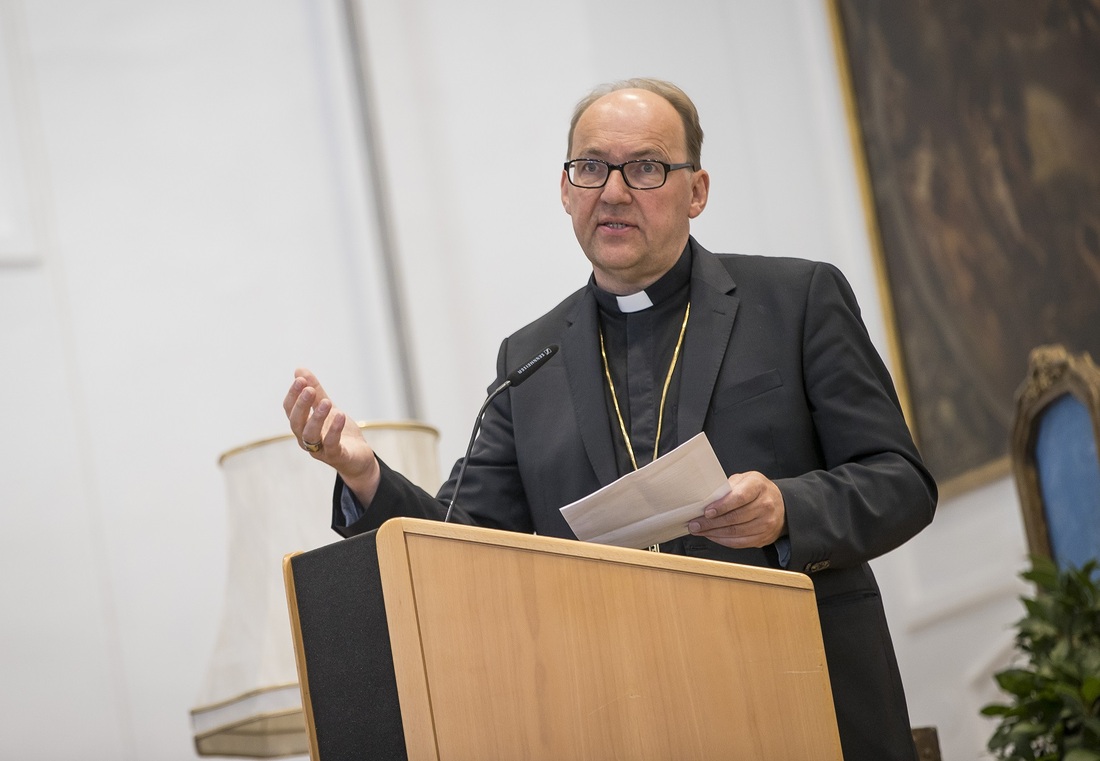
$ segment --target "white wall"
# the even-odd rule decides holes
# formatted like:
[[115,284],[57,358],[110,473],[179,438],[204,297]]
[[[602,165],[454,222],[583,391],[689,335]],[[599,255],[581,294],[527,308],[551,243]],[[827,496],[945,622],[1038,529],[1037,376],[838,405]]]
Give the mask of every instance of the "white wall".
[[0,360],[3,370],[0,500],[2,646],[0,650],[0,735],[5,759],[171,759],[192,757],[189,720],[221,614],[226,561],[225,500],[216,457],[234,446],[286,430],[280,404],[296,366],[307,362],[343,388],[349,403],[368,417],[389,414],[395,389],[369,266],[374,238],[366,216],[336,19],[326,5],[288,2],[6,2],[0,4],[17,133],[2,138],[18,144],[26,173],[10,181],[36,200],[31,263],[0,268]]
[[[0,163],[0,366],[3,376],[0,494],[0,575],[0,730],[6,758],[192,759],[189,719],[218,626],[226,566],[225,503],[216,457],[238,444],[285,431],[280,404],[295,365],[312,366],[341,405],[362,419],[402,415],[377,266],[371,199],[364,180],[338,5],[330,0],[245,0],[144,3],[134,0],[1,0],[0,144],[16,147],[23,173]],[[557,197],[571,105],[594,83],[651,74],[676,81],[697,100],[706,134],[703,159],[712,176],[712,200],[694,232],[711,249],[833,260],[851,277],[875,341],[885,353],[886,336],[856,187],[824,5],[816,0],[620,0],[527,6],[504,0],[374,0],[361,4],[367,45],[424,419],[442,429],[442,461],[458,457],[492,374],[498,341],[584,283],[588,271]],[[990,728],[976,709],[995,694],[989,675],[1006,659],[1024,544],[1013,486],[1004,480],[943,504],[931,529],[877,563],[915,724],[937,724],[947,759],[980,759]]]

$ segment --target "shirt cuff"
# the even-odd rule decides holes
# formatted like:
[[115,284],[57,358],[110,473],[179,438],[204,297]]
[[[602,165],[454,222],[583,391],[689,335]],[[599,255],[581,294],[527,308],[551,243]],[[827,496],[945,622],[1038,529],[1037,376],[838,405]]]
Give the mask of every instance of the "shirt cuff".
[[344,520],[344,527],[351,526],[365,516],[365,509],[345,483],[341,490],[339,507]]
[[778,562],[782,568],[787,569],[790,561],[791,553],[790,541],[788,536],[783,536],[776,540],[774,544],[778,555]]

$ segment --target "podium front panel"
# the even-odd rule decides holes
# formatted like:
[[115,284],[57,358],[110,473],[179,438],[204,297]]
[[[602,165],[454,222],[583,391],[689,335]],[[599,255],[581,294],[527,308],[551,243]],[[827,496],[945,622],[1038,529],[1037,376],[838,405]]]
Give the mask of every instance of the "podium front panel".
[[378,557],[409,759],[662,759],[676,758],[841,759],[841,753],[812,583],[801,574],[402,518],[385,524],[378,535]]

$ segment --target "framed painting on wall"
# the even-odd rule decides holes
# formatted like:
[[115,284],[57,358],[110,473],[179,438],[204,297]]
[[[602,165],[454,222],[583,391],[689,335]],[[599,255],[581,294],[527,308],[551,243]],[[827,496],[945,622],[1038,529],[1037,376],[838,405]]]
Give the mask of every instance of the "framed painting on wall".
[[898,382],[910,424],[927,463],[946,497],[1007,473],[1015,391],[1025,377],[1030,349],[1055,342],[1100,358],[1100,0],[923,0],[901,3],[884,0],[829,0],[882,289]]

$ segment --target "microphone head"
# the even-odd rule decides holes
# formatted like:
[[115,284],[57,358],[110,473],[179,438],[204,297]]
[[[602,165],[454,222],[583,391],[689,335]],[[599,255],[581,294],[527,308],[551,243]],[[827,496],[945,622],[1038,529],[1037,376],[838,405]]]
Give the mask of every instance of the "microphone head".
[[554,344],[548,346],[530,360],[510,373],[506,379],[509,385],[513,387],[517,386],[533,374],[558,352],[558,345]]

